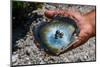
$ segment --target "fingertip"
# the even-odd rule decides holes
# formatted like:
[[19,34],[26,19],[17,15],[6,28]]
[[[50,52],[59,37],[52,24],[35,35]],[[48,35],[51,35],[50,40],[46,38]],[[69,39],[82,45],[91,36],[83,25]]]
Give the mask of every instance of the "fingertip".
[[44,12],[45,16],[49,18],[53,18],[54,14],[55,16],[55,11],[53,10],[48,10]]

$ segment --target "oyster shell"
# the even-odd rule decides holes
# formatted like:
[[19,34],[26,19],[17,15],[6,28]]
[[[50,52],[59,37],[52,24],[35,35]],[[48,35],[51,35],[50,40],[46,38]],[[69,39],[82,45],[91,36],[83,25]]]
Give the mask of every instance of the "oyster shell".
[[35,35],[37,40],[38,40],[41,45],[41,47],[42,47],[51,52],[57,55],[69,47],[72,42],[73,42],[75,38],[74,34],[78,34],[79,29],[75,23],[74,20],[73,20],[68,17],[62,17],[64,18],[60,17],[57,17],[48,23],[44,23],[42,24],[38,27],[37,28],[35,31]]

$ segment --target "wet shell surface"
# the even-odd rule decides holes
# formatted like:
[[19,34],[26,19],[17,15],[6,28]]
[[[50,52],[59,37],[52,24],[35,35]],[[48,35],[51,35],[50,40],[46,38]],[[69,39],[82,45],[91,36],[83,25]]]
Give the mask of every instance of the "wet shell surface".
[[36,38],[39,42],[41,46],[42,47],[55,54],[59,54],[62,50],[63,51],[70,46],[70,45],[74,40],[75,36],[73,35],[77,33],[76,31],[78,30],[77,26],[73,20],[69,18],[64,18],[67,20],[65,20],[62,18],[59,19],[58,17],[57,19],[55,19],[49,22],[50,23],[45,23],[41,25],[38,27],[37,28],[35,31],[35,34]]

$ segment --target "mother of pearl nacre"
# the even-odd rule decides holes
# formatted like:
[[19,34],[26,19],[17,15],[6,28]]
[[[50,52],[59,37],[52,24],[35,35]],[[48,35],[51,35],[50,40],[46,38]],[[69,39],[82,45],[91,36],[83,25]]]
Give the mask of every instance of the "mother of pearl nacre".
[[69,47],[72,42],[73,42],[75,38],[74,34],[76,34],[76,32],[78,29],[77,25],[75,24],[74,20],[71,19],[67,17],[65,18],[66,20],[59,18],[61,19],[54,19],[48,23],[43,24],[39,26],[37,30],[35,31],[36,33],[36,38],[37,36],[40,43],[42,47],[43,45],[43,48],[48,49],[48,51],[49,51],[55,54],[58,54],[65,49]]

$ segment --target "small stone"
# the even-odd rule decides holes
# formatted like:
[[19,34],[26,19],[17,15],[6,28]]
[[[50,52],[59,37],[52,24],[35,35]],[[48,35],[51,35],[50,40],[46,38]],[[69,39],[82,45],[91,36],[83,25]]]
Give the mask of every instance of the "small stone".
[[30,40],[34,40],[34,37],[32,36],[30,36]]
[[88,56],[84,56],[84,59],[87,60],[88,58]]
[[45,64],[45,62],[43,61],[41,61],[40,64]]
[[17,55],[12,55],[12,62],[15,63],[17,62],[18,55],[16,54]]

